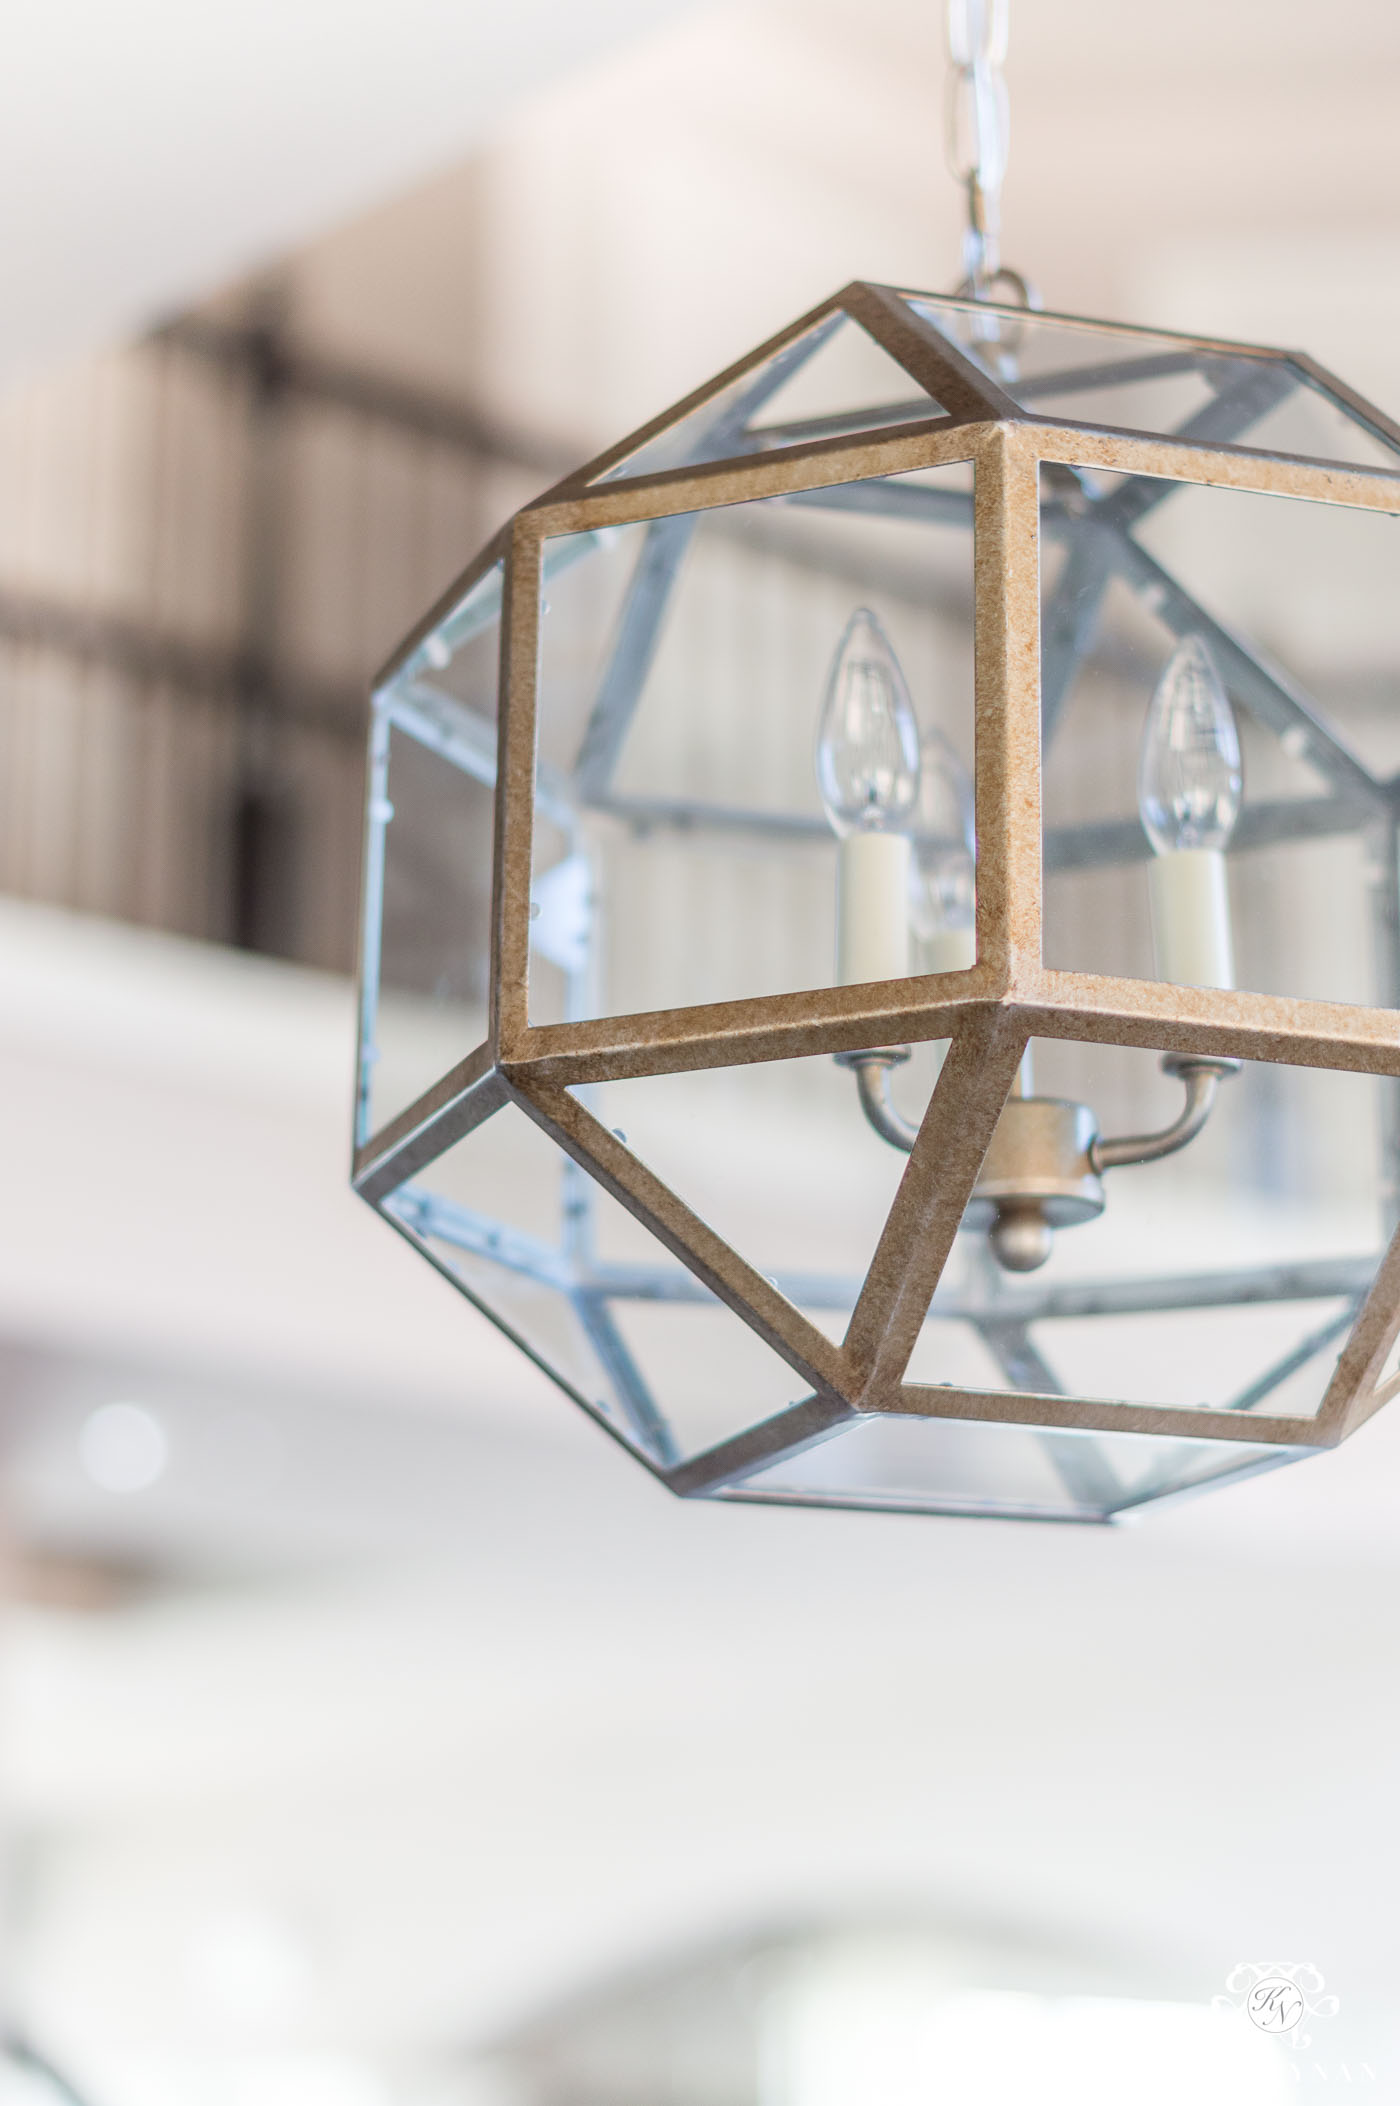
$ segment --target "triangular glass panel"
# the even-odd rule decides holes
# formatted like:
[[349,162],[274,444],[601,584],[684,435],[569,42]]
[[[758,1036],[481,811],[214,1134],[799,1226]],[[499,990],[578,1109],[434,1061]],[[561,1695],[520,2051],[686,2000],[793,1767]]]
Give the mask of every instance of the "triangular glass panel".
[[1400,445],[1334,393],[1325,384],[1291,363],[1287,367],[1296,384],[1284,398],[1243,432],[1242,444],[1274,452],[1341,463],[1358,468],[1400,473]]
[[810,1394],[811,1386],[652,1237],[599,1183],[570,1160],[526,1113],[507,1104],[381,1204],[483,1309],[506,1328],[557,1383],[658,1468],[673,1466]]
[[750,419],[749,436],[761,451],[945,415],[940,404],[854,319],[845,316],[839,326]]
[[620,1346],[646,1393],[658,1400],[678,1459],[691,1459],[812,1396],[812,1386],[760,1338],[733,1309],[698,1286],[695,1298],[663,1303],[628,1290],[607,1299],[605,1306]]
[[[855,1074],[829,1055],[606,1082],[577,1089],[574,1095],[710,1229],[788,1301],[796,1315],[833,1342],[842,1341],[905,1168],[906,1156],[873,1133],[861,1111]],[[918,1352],[940,1371],[934,1379],[987,1384],[997,1380],[997,1364],[970,1328],[943,1322],[940,1303],[926,1328]],[[891,1098],[901,1115],[916,1121],[936,1082],[946,1048],[925,1044],[891,1072]],[[963,1238],[950,1263],[943,1293],[954,1291],[975,1251]],[[605,1236],[599,1253],[610,1257]]]
[[640,446],[595,479],[604,483],[720,459],[739,458],[859,432],[873,431],[945,414],[933,397],[850,316],[829,315],[805,335],[728,384],[722,391]]
[[909,296],[910,310],[964,353],[1028,415],[1053,421],[1105,425],[1150,436],[1181,436],[1369,467],[1400,470],[1400,450],[1325,387],[1289,360],[1239,348],[1197,344],[1189,338],[965,300]]

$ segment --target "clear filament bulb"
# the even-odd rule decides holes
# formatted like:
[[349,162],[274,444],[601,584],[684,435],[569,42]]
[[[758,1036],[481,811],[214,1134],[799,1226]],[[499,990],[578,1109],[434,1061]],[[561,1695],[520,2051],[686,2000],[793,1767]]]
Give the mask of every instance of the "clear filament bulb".
[[1160,855],[1186,849],[1225,849],[1234,828],[1240,807],[1242,783],[1240,748],[1234,715],[1211,653],[1203,638],[1193,632],[1180,640],[1159,681],[1149,711],[1141,749],[1138,783],[1140,819],[1154,851]]
[[838,836],[866,832],[907,832],[919,797],[921,756],[918,724],[901,667],[882,624],[871,610],[861,607],[851,616],[838,645],[827,681],[816,751],[816,778],[827,817]]
[[922,732],[922,767],[919,796],[912,828],[915,850],[910,917],[916,935],[925,940],[944,932],[972,928],[975,918],[975,859],[973,787],[967,771],[951,743],[933,726]]

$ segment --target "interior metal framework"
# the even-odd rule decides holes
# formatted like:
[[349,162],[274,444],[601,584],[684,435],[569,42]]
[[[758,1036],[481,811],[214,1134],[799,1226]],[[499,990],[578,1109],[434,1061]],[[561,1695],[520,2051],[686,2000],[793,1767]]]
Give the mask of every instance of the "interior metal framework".
[[[1387,1399],[1383,1368],[1400,1326],[1400,1232],[1380,1258],[1010,1291],[946,1310],[978,1325],[1008,1379],[1001,1393],[913,1383],[905,1375],[994,1129],[1032,1035],[1400,1077],[1398,1010],[1050,970],[1042,958],[1042,869],[1124,862],[1146,852],[1129,825],[1086,826],[1041,837],[1041,754],[1084,646],[1083,603],[1116,574],[1146,584],[1171,628],[1204,632],[1252,715],[1281,731],[1301,726],[1328,793],[1311,801],[1248,807],[1241,825],[1251,841],[1364,828],[1376,851],[1383,992],[1400,1003],[1400,789],[1366,770],[1300,691],[1206,614],[1131,534],[1160,480],[1079,507],[1042,502],[1044,463],[1400,513],[1400,427],[1299,354],[1249,347],[1245,382],[1224,364],[1247,348],[1184,336],[1144,355],[1137,331],[1087,324],[1121,342],[1121,377],[1179,368],[1212,380],[1210,404],[1169,438],[1037,415],[935,321],[967,304],[858,283],[521,511],[406,641],[379,680],[367,819],[360,1076],[366,1085],[374,1055],[388,728],[398,720],[496,790],[489,1036],[380,1132],[367,1132],[363,1090],[353,1166],[354,1188],[435,1262],[426,1235],[502,1255],[502,1234],[417,1182],[436,1158],[507,1104],[517,1104],[577,1167],[639,1220],[660,1245],[655,1268],[554,1270],[605,1352],[610,1298],[720,1299],[794,1371],[806,1393],[789,1408],[695,1456],[678,1454],[659,1411],[634,1378],[625,1427],[547,1370],[676,1493],[950,1510],[937,1499],[754,1493],[752,1476],[871,1415],[1030,1427],[1051,1444],[1069,1493],[1064,1518],[1103,1519],[1180,1484],[1126,1497],[1076,1434],[1130,1434],[1168,1446],[1222,1444],[1211,1480],[1338,1444]],[[895,498],[880,478],[964,461],[973,464],[973,497],[902,487],[899,503],[971,508],[975,543],[976,965],[960,972],[543,1026],[529,1022],[532,833],[538,800],[556,825],[609,802],[611,775],[684,541],[680,516],[766,496],[878,509]],[[755,1271],[570,1092],[586,1083],[931,1040],[951,1044],[864,1281],[772,1280]],[[1320,1410],[1306,1421],[1261,1409],[1290,1367],[1270,1369],[1228,1410],[1158,1408],[1050,1393],[1025,1327],[1036,1317],[1315,1298],[1345,1296],[1351,1320]],[[542,566],[549,537],[652,521],[573,780],[536,776],[536,709]],[[752,427],[773,388],[846,315],[909,373],[908,408],[778,429]],[[1264,452],[1237,441],[1268,396],[1317,385],[1398,457],[1395,472]],[[432,685],[430,645],[481,579],[502,564],[499,736]],[[628,458],[686,418],[707,437],[680,466],[628,474]],[[735,813],[658,802],[639,815],[652,825],[753,824]],[[1068,543],[1066,571],[1041,624],[1038,536]],[[851,1307],[849,1329],[836,1343],[797,1308]],[[1103,381],[1088,366],[1055,377],[1055,394]],[[510,1261],[527,1271],[542,1261],[517,1237]],[[1390,1108],[1386,1144],[1396,1184],[1397,1116]]]

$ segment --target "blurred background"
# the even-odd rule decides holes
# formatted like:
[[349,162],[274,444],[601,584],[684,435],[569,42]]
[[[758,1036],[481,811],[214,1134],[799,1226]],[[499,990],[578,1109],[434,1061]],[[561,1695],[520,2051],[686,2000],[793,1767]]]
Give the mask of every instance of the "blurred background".
[[[348,1194],[362,737],[371,672],[510,510],[856,275],[941,288],[959,276],[960,195],[942,167],[943,23],[936,0],[522,0],[495,12],[472,0],[253,0],[237,11],[11,0],[0,106],[0,216],[10,295],[0,322],[0,1208],[0,1614],[0,2019],[17,2042],[0,2095],[99,2106],[821,2106],[1116,2099],[1245,2103],[1400,2084],[1394,1735],[1400,1722],[1400,1417],[1381,1417],[1347,1450],[1114,1532],[678,1505],[645,1479]],[[1291,0],[1185,0],[1169,11],[1015,0],[1005,251],[1058,309],[1306,347],[1393,412],[1400,406],[1400,13],[1372,0],[1329,20]],[[1326,1980],[1306,2052],[1273,2048],[1233,2009],[1251,1967],[1308,1961]]]

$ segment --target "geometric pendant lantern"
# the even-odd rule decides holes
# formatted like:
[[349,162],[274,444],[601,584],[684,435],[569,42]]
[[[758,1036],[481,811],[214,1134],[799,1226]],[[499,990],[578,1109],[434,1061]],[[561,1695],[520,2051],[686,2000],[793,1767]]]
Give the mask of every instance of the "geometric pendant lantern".
[[1400,428],[1303,356],[857,283],[515,516],[394,656],[374,694],[365,855],[355,1189],[671,1490],[691,1497],[1097,1521],[1338,1444],[1392,1393],[1400,1290]]

